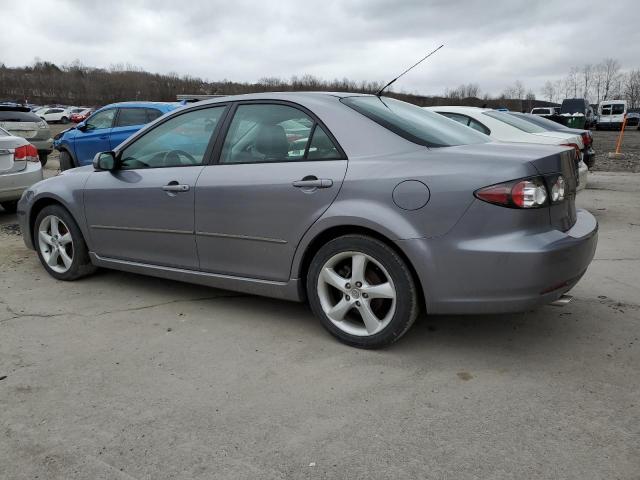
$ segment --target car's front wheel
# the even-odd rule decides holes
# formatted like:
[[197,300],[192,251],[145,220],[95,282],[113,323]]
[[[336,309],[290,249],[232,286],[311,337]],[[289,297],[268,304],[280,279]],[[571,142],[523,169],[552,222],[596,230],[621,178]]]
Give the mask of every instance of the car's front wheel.
[[61,150],[60,153],[59,158],[60,170],[64,171],[75,167],[72,156],[65,150]]
[[79,227],[69,212],[60,205],[50,205],[41,210],[36,218],[34,228],[34,242],[40,261],[49,274],[58,280],[75,280],[94,272],[96,268],[90,261],[87,247]]
[[416,319],[419,309],[418,293],[411,273],[405,262],[394,250],[384,243],[371,237],[360,235],[347,235],[332,240],[321,247],[311,262],[307,279],[307,292],[311,308],[327,330],[344,343],[361,348],[379,348],[387,346],[399,339],[406,332]]

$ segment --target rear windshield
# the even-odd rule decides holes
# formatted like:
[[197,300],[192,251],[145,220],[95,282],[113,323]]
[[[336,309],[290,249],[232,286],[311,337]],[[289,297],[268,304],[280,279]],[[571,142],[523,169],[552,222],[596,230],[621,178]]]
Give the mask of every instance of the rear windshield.
[[40,122],[41,120],[38,116],[30,112],[15,111],[7,110],[0,110],[0,122]]
[[547,131],[547,130],[539,126],[520,118],[514,116],[510,114],[505,112],[491,111],[484,111],[483,114],[508,124],[518,129],[527,133],[541,133]]
[[524,120],[528,122],[539,126],[543,128],[548,131],[555,131],[567,128],[558,123],[548,119],[535,115],[523,114],[515,112],[510,112],[509,114],[517,118]]
[[11,135],[7,132],[7,131],[2,128],[0,128],[0,137],[9,136]]
[[387,97],[367,96],[342,97],[341,102],[389,130],[414,143],[430,147],[443,147],[459,145],[486,143],[492,141],[489,137],[434,112],[428,111],[414,105]]
[[586,113],[586,105],[584,99],[567,99],[562,102],[561,113]]

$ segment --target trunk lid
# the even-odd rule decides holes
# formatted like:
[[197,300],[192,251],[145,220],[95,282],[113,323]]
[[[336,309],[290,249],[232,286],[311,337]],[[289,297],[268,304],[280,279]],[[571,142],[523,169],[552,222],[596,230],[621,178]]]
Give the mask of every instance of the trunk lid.
[[14,155],[15,148],[21,146],[22,143],[11,137],[0,137],[0,175],[4,174],[15,173],[23,170],[26,168],[27,164],[26,160],[16,161]]

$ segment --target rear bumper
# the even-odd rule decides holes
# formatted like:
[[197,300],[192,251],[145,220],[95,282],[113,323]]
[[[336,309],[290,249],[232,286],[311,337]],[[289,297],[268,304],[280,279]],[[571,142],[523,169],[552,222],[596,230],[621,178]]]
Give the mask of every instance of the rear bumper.
[[402,241],[401,246],[416,269],[422,284],[428,312],[435,314],[488,314],[526,311],[554,301],[573,287],[586,271],[594,255],[597,243],[598,224],[594,216],[584,210],[578,210],[576,224],[568,231],[551,230],[533,234],[517,232],[472,239],[455,239],[450,234],[439,239],[415,239]]
[[53,150],[53,140],[54,139],[51,138],[44,140],[29,140],[30,142],[31,143],[35,146],[39,153],[45,153],[50,154]]
[[592,148],[590,147],[585,149],[583,153],[583,160],[586,165],[590,169],[595,165],[596,155],[596,151]]
[[27,167],[23,170],[18,172],[7,174],[0,174],[0,201],[7,201],[19,199],[24,191],[34,184],[43,179],[43,175],[40,162],[28,162]]

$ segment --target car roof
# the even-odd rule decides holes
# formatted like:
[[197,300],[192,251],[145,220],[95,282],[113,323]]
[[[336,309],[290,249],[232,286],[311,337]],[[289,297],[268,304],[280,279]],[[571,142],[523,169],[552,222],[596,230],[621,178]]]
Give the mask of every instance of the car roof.
[[129,101],[125,102],[118,102],[106,105],[100,108],[100,110],[107,108],[124,107],[153,108],[167,109],[172,109],[180,106],[178,102],[163,102],[141,101]]
[[356,96],[373,96],[367,94],[348,92],[309,91],[291,91],[287,92],[264,92],[224,96],[214,98],[191,103],[187,104],[188,106],[209,104],[224,103],[232,101],[259,100],[280,100],[304,103],[305,100],[335,100],[335,98],[340,98]]
[[441,110],[446,110],[453,113],[458,112],[462,113],[465,112],[479,112],[481,113],[487,111],[493,111],[494,109],[478,107],[464,106],[432,106],[430,107],[422,107],[426,109],[434,111]]

